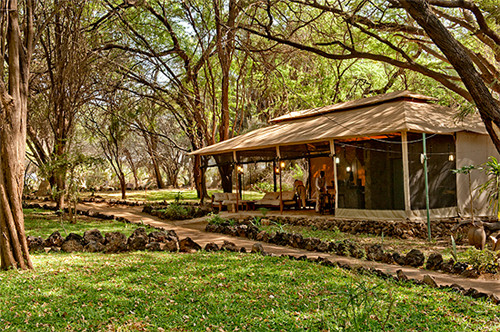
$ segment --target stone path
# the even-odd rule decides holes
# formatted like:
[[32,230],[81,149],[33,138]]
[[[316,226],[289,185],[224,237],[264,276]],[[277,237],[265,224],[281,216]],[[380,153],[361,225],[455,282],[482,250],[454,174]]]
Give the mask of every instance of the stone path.
[[[90,210],[117,217],[122,217],[133,223],[144,224],[169,230],[173,230],[178,234],[179,238],[189,237],[203,247],[209,242],[216,242],[220,247],[225,239],[234,243],[239,247],[245,247],[249,252],[253,244],[257,242],[246,238],[235,237],[222,234],[210,233],[204,231],[206,225],[205,218],[201,218],[183,221],[166,221],[142,212],[142,207],[134,207],[119,205],[110,205],[106,203],[83,203],[78,205],[80,210]],[[439,286],[456,284],[466,289],[474,288],[481,292],[488,294],[494,294],[500,297],[500,281],[494,280],[470,279],[464,278],[459,276],[421,269],[381,263],[334,255],[335,254],[313,252],[294,248],[275,245],[267,243],[261,242],[265,252],[272,253],[278,255],[284,254],[298,256],[306,255],[309,257],[323,257],[335,262],[349,265],[355,267],[374,268],[395,276],[397,270],[401,270],[411,279],[415,279],[422,280],[425,274],[432,276]]]

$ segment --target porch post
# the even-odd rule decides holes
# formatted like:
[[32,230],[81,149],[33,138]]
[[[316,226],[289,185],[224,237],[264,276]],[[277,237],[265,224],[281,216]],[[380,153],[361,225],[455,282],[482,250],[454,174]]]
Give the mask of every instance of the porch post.
[[282,175],[281,160],[281,156],[279,146],[276,146],[276,152],[278,159],[279,178],[280,200],[280,212],[282,215],[283,211],[283,207],[282,190]]
[[409,168],[408,149],[407,132],[402,130],[401,134],[402,148],[402,153],[403,175],[404,194],[404,198],[405,212],[407,217],[410,217],[411,213],[410,187],[409,174]]
[[237,156],[236,151],[233,151],[233,160],[234,164],[233,171],[233,173],[236,168],[236,201],[235,212],[238,212],[239,206],[239,197],[241,193],[240,192],[240,188],[238,178],[238,172],[236,164],[237,162]]
[[335,149],[334,140],[330,140],[330,153],[332,157],[333,162],[334,178],[335,193],[334,202],[335,211],[334,215],[336,214],[338,207],[338,202],[337,198],[338,192],[338,186],[337,169],[336,158]]

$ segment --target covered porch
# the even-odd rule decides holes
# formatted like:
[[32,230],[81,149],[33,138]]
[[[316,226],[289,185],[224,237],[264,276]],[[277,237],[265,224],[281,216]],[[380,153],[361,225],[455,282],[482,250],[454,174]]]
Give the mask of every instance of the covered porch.
[[[450,171],[466,158],[470,151],[457,148],[457,143],[468,140],[467,135],[471,133],[485,137],[486,132],[478,116],[467,118],[466,122],[457,120],[453,109],[430,103],[434,98],[404,91],[303,111],[290,113],[272,120],[269,126],[193,152],[200,155],[211,156],[217,155],[219,160],[232,164],[234,170],[242,169],[245,164],[262,162],[273,163],[277,181],[281,185],[281,165],[291,160],[305,159],[308,165],[307,188],[309,199],[315,195],[314,180],[320,171],[325,171],[327,185],[335,188],[335,217],[361,218],[421,219],[426,216],[425,176],[423,161],[427,160],[430,214],[433,218],[452,217],[459,215],[458,177]],[[236,180],[237,192],[241,189]],[[275,189],[282,192],[282,185]],[[284,211],[282,202],[279,211]]]

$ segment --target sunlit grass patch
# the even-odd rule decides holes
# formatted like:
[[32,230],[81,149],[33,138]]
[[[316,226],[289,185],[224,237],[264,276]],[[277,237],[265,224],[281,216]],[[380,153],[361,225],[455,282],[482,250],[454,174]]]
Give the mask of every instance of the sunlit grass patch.
[[114,255],[96,254],[34,254],[35,271],[9,271],[0,273],[0,325],[12,330],[84,330],[132,330],[137,329],[156,330],[160,327],[170,330],[232,330],[236,329],[257,330],[333,330],[345,328],[352,330],[418,330],[446,331],[497,330],[500,326],[496,317],[498,309],[491,304],[440,290],[383,280],[373,276],[360,275],[343,269],[327,267],[305,261],[294,261],[284,258],[232,253],[207,253],[185,254],[135,252]]

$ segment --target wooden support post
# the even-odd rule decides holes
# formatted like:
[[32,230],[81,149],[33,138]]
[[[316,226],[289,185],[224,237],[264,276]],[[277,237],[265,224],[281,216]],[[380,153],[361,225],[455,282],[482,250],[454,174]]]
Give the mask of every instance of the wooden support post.
[[283,211],[283,207],[282,190],[282,176],[281,157],[280,150],[279,146],[276,146],[276,153],[278,160],[279,177],[279,181],[280,199],[280,212],[282,215]]
[[239,207],[239,203],[240,189],[238,178],[237,161],[237,156],[236,151],[233,151],[233,161],[235,166],[233,168],[233,173],[236,168],[236,201],[235,212],[238,212]]
[[407,135],[407,131],[401,132],[402,150],[403,177],[404,195],[404,199],[405,213],[408,218],[411,214],[411,204],[409,170],[408,148]]
[[336,214],[338,207],[338,202],[337,198],[338,192],[338,182],[337,167],[335,149],[334,140],[330,140],[330,150],[333,162],[334,178],[334,185],[335,189],[334,204],[335,211],[334,215]]

